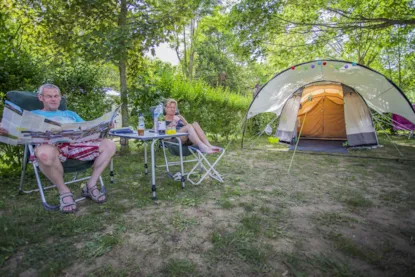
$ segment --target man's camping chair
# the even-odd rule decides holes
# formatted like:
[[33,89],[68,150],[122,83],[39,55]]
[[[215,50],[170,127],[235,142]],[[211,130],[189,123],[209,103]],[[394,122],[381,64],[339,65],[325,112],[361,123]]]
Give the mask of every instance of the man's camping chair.
[[[35,161],[29,161],[29,155],[34,157],[34,145],[30,144],[25,144],[24,154],[22,160],[22,169],[19,188],[19,194],[39,191],[42,203],[46,210],[58,210],[60,205],[52,205],[48,204],[45,197],[44,190],[56,187],[54,184],[44,187],[40,179],[39,170]],[[20,107],[24,110],[28,110],[29,111],[43,108],[43,103],[39,101],[36,93],[20,91],[9,91],[6,95],[7,99]],[[66,185],[90,179],[90,176],[78,178],[78,173],[87,170],[93,165],[94,161],[82,161],[69,159],[63,163],[62,162],[64,173],[75,173],[75,174],[71,181],[65,182]],[[24,190],[24,179],[27,166],[28,163],[32,163],[37,183],[38,189]],[[62,97],[59,109],[62,110],[66,110],[67,102],[66,98]],[[99,179],[101,186],[101,192],[105,194],[106,190],[102,179],[100,175]],[[110,170],[110,175],[111,183],[113,183],[113,162],[111,159]],[[86,198],[81,197],[74,200],[77,202]]]
[[[208,154],[213,155],[219,154],[218,155],[212,164],[207,158],[207,154],[202,152],[195,146],[182,145],[182,149],[183,163],[190,163],[194,162],[195,164],[189,172],[184,174],[190,182],[194,185],[198,185],[208,176],[220,182],[224,182],[221,176],[215,167],[225,153],[225,149],[221,148],[219,152],[214,154]],[[167,173],[170,177],[177,181],[181,181],[182,177],[180,171],[174,174],[170,172],[170,166],[180,165],[180,161],[169,161],[166,152],[166,147],[173,156],[180,156],[179,147],[176,141],[161,140],[161,144],[160,146],[163,150],[165,165]],[[194,180],[190,176],[198,174],[198,179]],[[150,112],[152,115],[156,106],[150,108]],[[179,115],[180,114],[177,108],[175,115]],[[186,158],[193,155],[193,159]],[[163,113],[165,116],[165,111],[163,108]]]

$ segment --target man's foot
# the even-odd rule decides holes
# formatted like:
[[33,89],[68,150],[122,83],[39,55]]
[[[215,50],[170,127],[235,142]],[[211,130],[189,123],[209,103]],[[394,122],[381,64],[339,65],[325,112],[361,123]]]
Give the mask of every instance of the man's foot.
[[96,202],[97,203],[101,203],[105,202],[106,198],[105,194],[100,191],[97,187],[96,185],[95,185],[91,187],[90,188],[88,184],[82,189],[82,196],[90,199]]
[[76,210],[76,204],[73,198],[73,194],[70,192],[67,192],[60,194],[59,199],[60,197],[60,211],[63,213],[74,213]]

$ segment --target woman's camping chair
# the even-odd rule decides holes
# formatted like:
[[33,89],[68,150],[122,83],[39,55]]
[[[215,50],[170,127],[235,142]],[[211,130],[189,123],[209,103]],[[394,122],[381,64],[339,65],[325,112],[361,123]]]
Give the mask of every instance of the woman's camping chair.
[[[34,145],[30,144],[25,144],[24,154],[22,158],[22,169],[19,188],[19,194],[39,191],[42,203],[46,210],[58,210],[60,205],[50,205],[46,200],[44,192],[45,190],[56,187],[54,184],[44,187],[40,178],[38,166],[36,161],[30,161],[28,156],[34,156]],[[29,92],[19,91],[9,91],[6,95],[7,99],[20,107],[24,110],[28,110],[29,111],[43,108],[43,104],[38,99],[37,94]],[[66,185],[83,181],[88,180],[90,176],[79,178],[77,174],[88,169],[93,165],[94,161],[82,161],[69,159],[62,164],[65,173],[75,173],[75,174],[71,181],[65,182]],[[37,183],[38,189],[24,190],[24,178],[28,163],[32,163]],[[66,110],[67,102],[66,98],[62,97],[59,109],[62,110]],[[111,159],[110,170],[110,175],[111,183],[113,183],[113,162]],[[101,192],[105,194],[106,190],[101,176],[99,178],[101,186]],[[82,200],[85,198],[81,197],[74,200],[77,202]]]
[[[182,145],[182,149],[183,163],[195,163],[192,169],[188,172],[184,174],[187,179],[194,185],[198,185],[208,176],[220,182],[224,182],[221,176],[215,167],[225,153],[225,149],[221,148],[217,153],[213,154],[209,154],[209,156],[217,155],[216,159],[211,163],[207,158],[207,154],[202,152],[195,146]],[[180,165],[180,161],[169,161],[168,157],[166,153],[166,147],[173,156],[180,156],[179,147],[176,141],[168,140],[161,140],[161,146],[160,146],[163,150],[165,165],[167,173],[170,177],[177,181],[181,181],[182,177],[180,171],[174,174],[170,172],[170,167],[173,166]],[[150,108],[150,112],[152,115],[156,106]],[[179,115],[180,114],[177,108],[175,115]],[[192,175],[198,176],[196,180],[193,179]],[[163,113],[165,116],[165,112],[163,109]],[[186,158],[192,156],[194,158]]]
[[[188,181],[194,185],[199,185],[207,176],[220,182],[224,182],[222,177],[215,167],[225,153],[225,149],[221,148],[217,153],[209,154],[201,152],[196,146],[188,146],[182,145],[182,156],[185,157],[193,155],[193,159],[188,159],[183,162],[195,162],[195,164],[189,172],[185,173]],[[170,173],[169,166],[178,165],[178,162],[173,162],[168,160],[165,149],[167,148],[170,153],[175,156],[180,156],[179,148],[176,142],[168,141],[162,141],[164,154],[165,164],[168,174],[176,180],[180,175],[180,172],[174,174]],[[216,155],[216,157],[213,161],[209,161],[208,156],[213,156]]]

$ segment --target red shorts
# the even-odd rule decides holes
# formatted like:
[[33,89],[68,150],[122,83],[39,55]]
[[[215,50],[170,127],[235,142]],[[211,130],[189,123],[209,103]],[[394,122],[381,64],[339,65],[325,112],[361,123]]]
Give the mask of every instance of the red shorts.
[[[65,162],[68,159],[74,159],[84,161],[88,161],[96,159],[100,154],[99,150],[99,146],[103,139],[98,139],[94,140],[76,143],[60,143],[55,145],[59,152],[59,158],[61,162]],[[31,157],[29,158],[33,159],[36,157]]]

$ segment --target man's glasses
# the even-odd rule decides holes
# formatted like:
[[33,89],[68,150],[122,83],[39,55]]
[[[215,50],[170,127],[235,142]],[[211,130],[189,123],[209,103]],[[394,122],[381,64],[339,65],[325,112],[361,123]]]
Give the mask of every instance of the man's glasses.
[[62,97],[59,95],[41,95],[43,99],[44,98],[49,100],[52,99],[59,99]]

